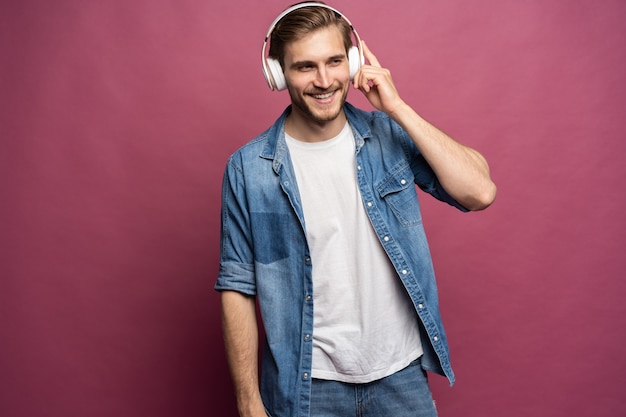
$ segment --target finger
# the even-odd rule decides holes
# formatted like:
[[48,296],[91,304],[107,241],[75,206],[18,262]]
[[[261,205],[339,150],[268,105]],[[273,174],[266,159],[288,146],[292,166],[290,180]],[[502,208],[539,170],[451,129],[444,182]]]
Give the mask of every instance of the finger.
[[354,79],[354,83],[355,87],[365,92],[369,92],[371,85],[369,83],[373,81],[374,75],[372,72],[373,67],[371,65],[367,65],[360,68]]
[[372,87],[377,86],[384,82],[385,76],[384,69],[370,65],[362,67],[358,74],[358,85],[364,92],[369,92]]
[[354,87],[364,92],[368,92],[369,90],[369,82],[367,77],[364,73],[363,69],[361,69],[357,74],[354,79],[353,82]]
[[371,66],[378,67],[380,68],[381,66],[375,55],[373,54],[364,41],[361,42],[362,45],[364,56],[370,64]]

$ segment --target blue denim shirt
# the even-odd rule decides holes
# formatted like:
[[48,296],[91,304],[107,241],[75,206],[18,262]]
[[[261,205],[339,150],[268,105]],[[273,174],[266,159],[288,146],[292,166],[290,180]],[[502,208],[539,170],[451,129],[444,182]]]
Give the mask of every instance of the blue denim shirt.
[[[284,135],[284,121],[289,112],[289,107],[269,129],[234,153],[228,161],[223,182],[220,271],[215,288],[219,291],[232,290],[257,297],[265,332],[265,342],[262,355],[261,394],[266,408],[272,417],[308,416],[311,381],[313,317],[314,301],[313,296],[312,261],[305,233],[306,226],[295,176]],[[409,294],[419,318],[424,355],[422,361],[422,368],[447,376],[452,385],[454,377],[450,364],[447,340],[441,320],[434,271],[421,217],[415,184],[427,193],[462,210],[467,211],[446,193],[432,170],[404,130],[382,112],[364,112],[346,103],[344,109],[356,141],[356,175],[364,206],[381,243]]]

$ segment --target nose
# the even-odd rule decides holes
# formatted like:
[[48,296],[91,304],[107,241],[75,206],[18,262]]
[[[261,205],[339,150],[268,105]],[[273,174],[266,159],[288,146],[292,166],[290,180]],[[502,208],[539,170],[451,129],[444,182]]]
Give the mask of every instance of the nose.
[[323,66],[318,69],[317,74],[317,78],[316,76],[315,83],[316,87],[323,89],[330,87],[332,83],[330,74],[326,67]]

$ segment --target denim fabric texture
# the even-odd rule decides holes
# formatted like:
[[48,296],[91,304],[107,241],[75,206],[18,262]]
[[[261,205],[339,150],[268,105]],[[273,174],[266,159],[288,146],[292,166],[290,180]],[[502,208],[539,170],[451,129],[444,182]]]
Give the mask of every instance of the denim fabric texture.
[[[309,416],[311,385],[313,314],[314,307],[311,257],[305,234],[306,226],[297,184],[284,136],[284,122],[290,111],[290,106],[269,129],[235,152],[228,160],[223,179],[220,268],[215,290],[232,290],[257,297],[265,333],[261,367],[261,394],[266,407],[273,417]],[[420,319],[420,330],[424,352],[421,363],[423,369],[447,376],[450,383],[454,383],[447,341],[440,315],[436,283],[431,257],[423,225],[415,184],[423,191],[463,211],[468,211],[446,193],[431,168],[403,129],[382,112],[365,112],[345,103],[344,109],[355,137],[356,171],[358,184],[365,209],[379,239],[409,295]]]
[[344,417],[348,416],[361,417],[437,417],[437,413],[429,386],[425,371],[421,367],[421,362],[419,358],[404,369],[389,376],[370,383],[362,384],[352,384],[332,381],[313,379],[312,385],[311,408],[311,417]]

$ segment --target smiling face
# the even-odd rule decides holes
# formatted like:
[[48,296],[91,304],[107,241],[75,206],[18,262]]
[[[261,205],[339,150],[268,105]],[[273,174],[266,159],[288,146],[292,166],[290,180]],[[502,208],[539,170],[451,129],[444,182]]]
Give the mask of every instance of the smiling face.
[[350,84],[349,65],[343,37],[339,29],[335,26],[329,26],[312,32],[300,39],[291,42],[285,45],[284,66],[285,79],[292,103],[292,121],[296,123],[315,124],[326,127],[332,124],[343,127],[345,120],[342,107],[346,99]]

